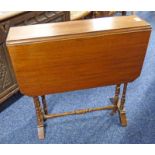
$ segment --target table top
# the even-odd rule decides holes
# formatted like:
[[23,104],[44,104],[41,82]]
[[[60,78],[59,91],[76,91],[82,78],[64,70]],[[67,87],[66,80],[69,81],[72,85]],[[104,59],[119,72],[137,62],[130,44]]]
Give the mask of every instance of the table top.
[[119,16],[115,17],[108,17],[92,19],[73,21],[63,22],[59,23],[55,23],[41,24],[24,26],[16,27],[11,27],[7,38],[7,43],[10,44],[28,42],[43,40],[50,39],[65,39],[67,34],[67,38],[72,37],[76,35],[82,35],[86,34],[87,35],[92,35],[95,31],[95,33],[99,32],[100,33],[112,32],[112,33],[120,31],[124,31],[128,30],[129,31],[134,29],[135,28],[136,30],[143,27],[146,28],[150,28],[150,24],[136,16]]
[[83,89],[129,82],[133,81],[140,75],[146,51],[151,30],[151,28],[148,23],[135,16],[130,16],[126,17],[115,17],[76,21],[58,23],[54,24],[45,24],[12,28],[8,35],[7,46],[21,92],[30,96],[38,96],[46,94],[62,92]]

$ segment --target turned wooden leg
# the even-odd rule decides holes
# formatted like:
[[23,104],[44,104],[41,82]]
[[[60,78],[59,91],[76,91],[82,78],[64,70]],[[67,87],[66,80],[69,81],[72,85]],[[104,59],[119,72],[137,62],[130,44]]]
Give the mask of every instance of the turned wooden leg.
[[114,108],[111,114],[113,115],[113,114],[117,112],[118,108],[117,103],[118,105],[120,91],[120,84],[117,84],[115,90],[115,95],[113,99]]
[[119,113],[120,121],[122,126],[127,126],[127,121],[126,114],[124,106],[126,97],[127,83],[124,83],[124,85],[122,95],[121,100],[118,105]]
[[36,111],[37,118],[38,130],[38,135],[39,139],[44,139],[44,124],[43,115],[42,108],[41,108],[39,99],[36,95],[36,97],[33,97],[35,107]]
[[44,94],[42,97],[41,95],[42,100],[43,110],[44,110],[44,114],[48,114],[47,104],[46,99]]

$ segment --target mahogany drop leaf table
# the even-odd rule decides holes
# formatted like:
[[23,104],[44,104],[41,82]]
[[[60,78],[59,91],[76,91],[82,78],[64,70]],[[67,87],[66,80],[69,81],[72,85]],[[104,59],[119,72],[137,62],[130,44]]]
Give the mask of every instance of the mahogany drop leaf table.
[[[58,23],[43,24],[24,26],[14,27],[10,28],[7,40],[7,45],[12,62],[18,84],[22,93],[33,98],[36,111],[38,126],[38,133],[39,139],[44,139],[44,121],[49,118],[57,117],[76,114],[82,114],[99,110],[112,110],[112,114],[119,112],[120,120],[122,126],[126,126],[127,122],[125,110],[124,106],[127,87],[127,84],[140,76],[141,71],[146,52],[151,30],[151,26],[148,23],[136,16],[125,16],[121,17],[112,17],[93,19],[73,21]],[[55,114],[49,114],[45,97],[46,94],[56,93],[75,90],[90,88],[101,86],[106,86],[109,85],[116,85],[116,87],[113,104],[108,106],[84,109]],[[120,85],[123,84],[122,96],[120,98]]]

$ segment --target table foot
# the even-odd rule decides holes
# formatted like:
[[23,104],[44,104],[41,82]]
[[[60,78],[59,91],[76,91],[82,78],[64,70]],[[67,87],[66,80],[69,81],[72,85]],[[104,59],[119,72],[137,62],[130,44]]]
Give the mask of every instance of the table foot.
[[38,127],[38,138],[40,139],[44,139],[45,138],[44,127]]
[[120,122],[123,127],[127,126],[127,122],[126,113],[125,111],[119,111],[119,114]]

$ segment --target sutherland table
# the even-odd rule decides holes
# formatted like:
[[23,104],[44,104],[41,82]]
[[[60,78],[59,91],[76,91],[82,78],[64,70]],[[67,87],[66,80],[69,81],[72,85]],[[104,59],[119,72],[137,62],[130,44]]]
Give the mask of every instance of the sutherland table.
[[[125,16],[123,17],[113,17],[85,20],[73,21],[50,24],[43,24],[27,26],[14,27],[10,29],[7,39],[7,45],[17,79],[21,92],[26,95],[33,97],[37,117],[38,127],[38,135],[40,139],[44,139],[44,122],[46,119],[68,115],[79,114],[101,110],[112,110],[112,114],[119,112],[120,120],[123,127],[127,125],[126,115],[124,107],[127,83],[132,81],[139,77],[141,72],[142,67],[150,35],[151,29],[149,24],[136,16]],[[108,85],[113,85],[116,84],[116,87],[113,104],[109,106],[77,110],[69,112],[54,114],[48,114],[47,104],[45,98],[46,94],[62,92],[82,89]],[[120,85],[123,84],[123,89],[121,98],[119,100],[120,92]]]

